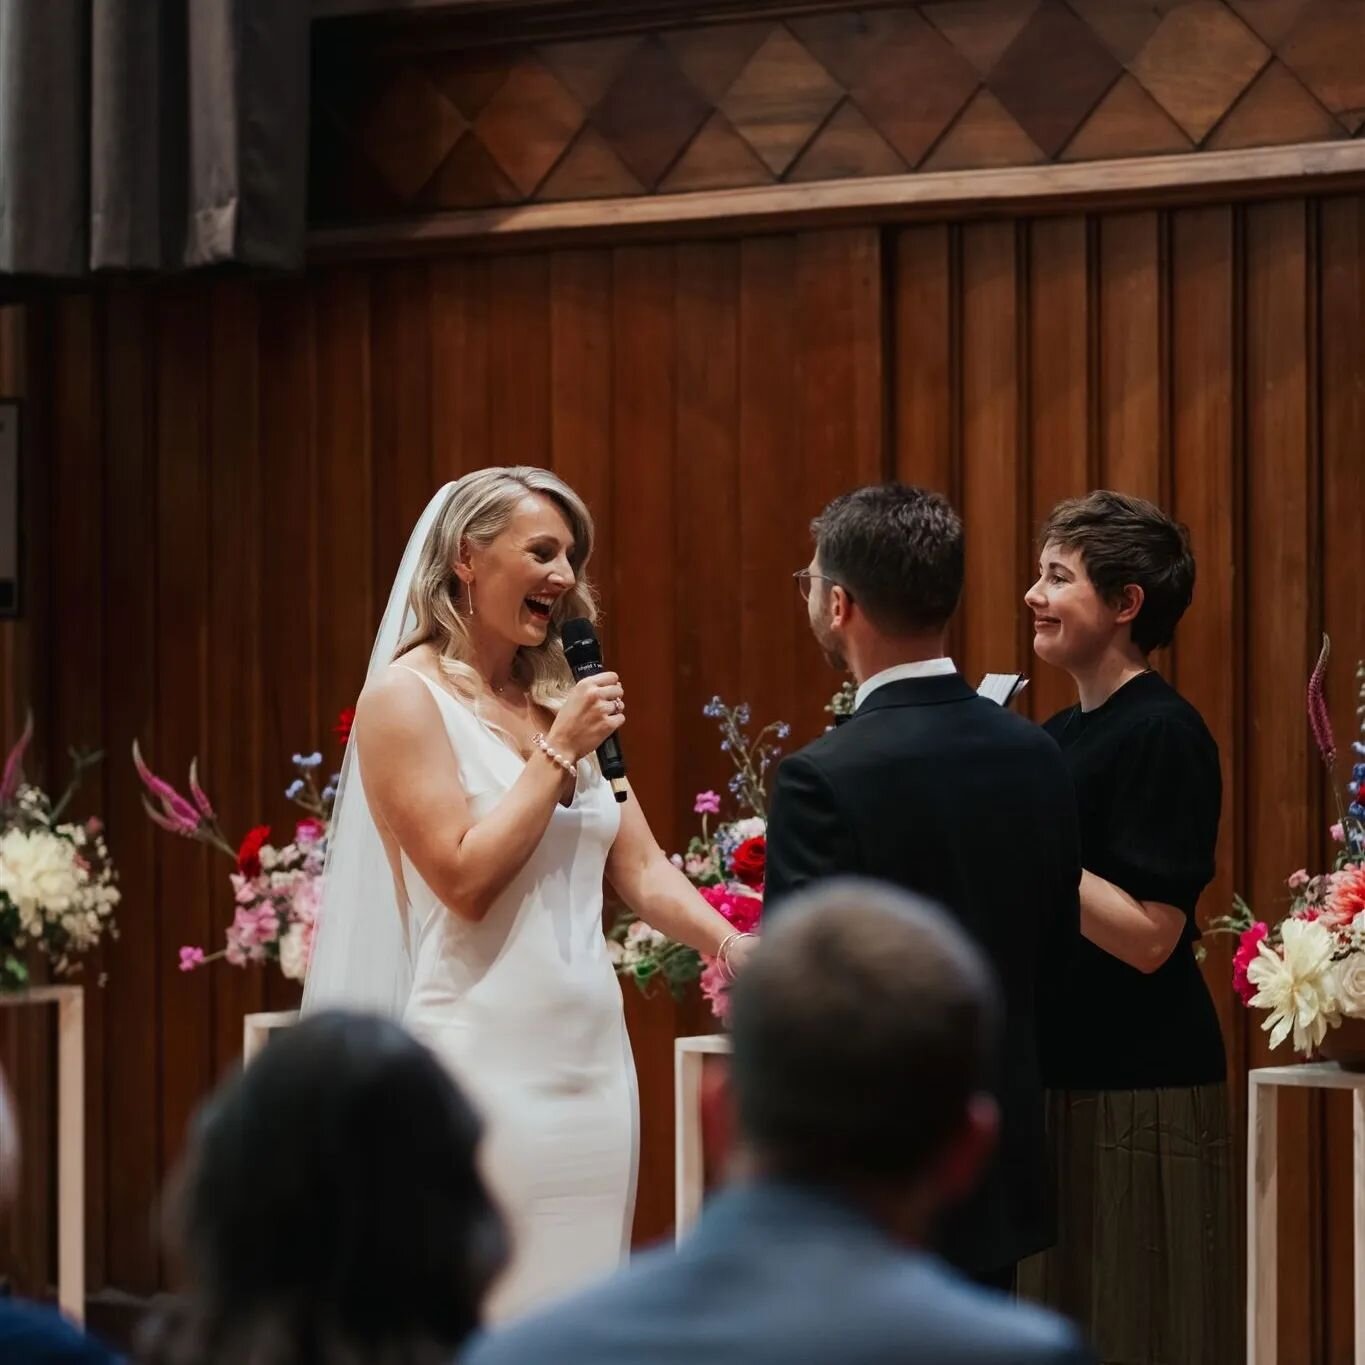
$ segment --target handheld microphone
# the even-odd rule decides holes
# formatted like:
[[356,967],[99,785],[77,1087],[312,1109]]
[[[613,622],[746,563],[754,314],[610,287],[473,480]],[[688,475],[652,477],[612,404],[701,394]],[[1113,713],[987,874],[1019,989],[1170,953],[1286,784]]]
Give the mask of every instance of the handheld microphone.
[[[592,624],[587,618],[575,618],[565,622],[560,633],[567,661],[576,681],[605,671],[600,644]],[[621,803],[627,800],[626,766],[618,735],[612,732],[598,747],[596,751],[603,774],[608,779],[617,802]]]

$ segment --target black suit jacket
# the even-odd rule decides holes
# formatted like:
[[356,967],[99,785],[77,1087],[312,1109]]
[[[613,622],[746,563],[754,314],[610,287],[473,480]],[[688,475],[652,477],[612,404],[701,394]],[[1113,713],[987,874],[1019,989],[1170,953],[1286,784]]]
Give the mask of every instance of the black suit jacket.
[[849,873],[879,879],[931,898],[950,911],[984,951],[995,970],[1003,997],[1003,1030],[993,1088],[1002,1109],[999,1152],[974,1196],[944,1223],[941,1249],[959,1268],[980,1272],[996,1270],[1052,1244],[1055,1234],[1053,1192],[1045,1148],[1043,1099],[1038,1051],[1037,1004],[1074,949],[1079,933],[1080,858],[1074,790],[1055,741],[1032,723],[976,694],[960,675],[901,680],[878,687],[848,721],[782,762],[775,777],[767,836],[765,920],[780,916],[783,897],[822,878]]

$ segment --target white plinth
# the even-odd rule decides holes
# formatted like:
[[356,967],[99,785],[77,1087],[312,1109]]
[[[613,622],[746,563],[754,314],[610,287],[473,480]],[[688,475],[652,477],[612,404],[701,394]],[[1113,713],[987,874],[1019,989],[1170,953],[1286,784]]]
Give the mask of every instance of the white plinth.
[[244,1016],[243,1052],[243,1065],[248,1064],[265,1045],[272,1031],[291,1026],[297,1022],[299,1015],[297,1010],[252,1013]]
[[1365,1073],[1344,1072],[1337,1063],[1324,1062],[1250,1070],[1248,1077],[1247,1199],[1247,1365],[1277,1365],[1277,1251],[1278,1217],[1277,1086],[1353,1091],[1353,1155],[1354,1359],[1357,1365],[1365,1365]]
[[41,986],[14,993],[0,993],[0,1007],[56,1005],[58,1017],[58,1107],[57,1135],[58,1304],[65,1315],[79,1324],[84,1322],[85,1276],[85,1150],[83,989],[78,986]]
[[703,1135],[700,1103],[703,1060],[706,1054],[728,1055],[732,1051],[728,1035],[717,1034],[679,1038],[675,1040],[675,1237],[680,1239],[699,1215],[704,1191]]

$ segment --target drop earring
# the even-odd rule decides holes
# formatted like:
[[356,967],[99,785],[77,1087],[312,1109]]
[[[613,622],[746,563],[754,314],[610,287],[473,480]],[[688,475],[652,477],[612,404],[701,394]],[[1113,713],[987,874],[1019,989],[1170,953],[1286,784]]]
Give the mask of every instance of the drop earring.
[[473,617],[475,613],[474,585],[472,581],[467,585],[468,597],[468,616]]

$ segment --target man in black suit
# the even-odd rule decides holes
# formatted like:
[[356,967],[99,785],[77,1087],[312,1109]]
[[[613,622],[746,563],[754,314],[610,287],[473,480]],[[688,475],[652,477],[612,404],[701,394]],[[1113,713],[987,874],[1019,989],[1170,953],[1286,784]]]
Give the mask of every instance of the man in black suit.
[[984,951],[1000,982],[1005,1006],[1000,1067],[990,1083],[1001,1110],[1000,1147],[978,1190],[942,1222],[940,1247],[948,1259],[982,1283],[1011,1288],[1017,1262],[1054,1241],[1055,1223],[1045,1140],[1036,1017],[1038,1003],[1078,939],[1080,861],[1074,791],[1058,747],[1039,727],[976,694],[945,655],[945,629],[962,593],[963,555],[962,522],[945,499],[930,491],[894,484],[860,489],[834,500],[813,524],[816,547],[810,566],[796,575],[807,598],[812,630],[831,663],[852,673],[859,686],[853,717],[783,762],[776,772],[767,837],[765,920],[781,918],[783,897],[813,881],[843,873],[876,878],[932,898],[950,911]]

